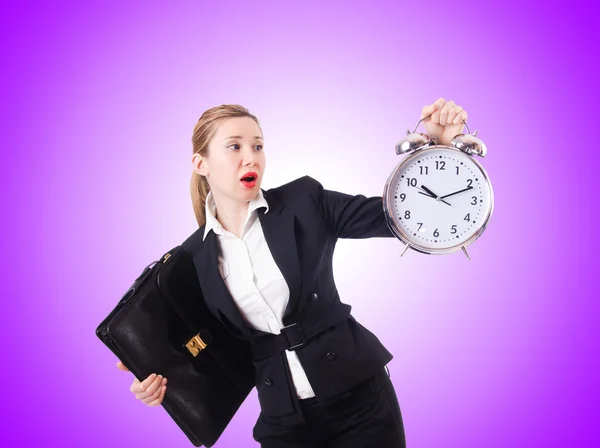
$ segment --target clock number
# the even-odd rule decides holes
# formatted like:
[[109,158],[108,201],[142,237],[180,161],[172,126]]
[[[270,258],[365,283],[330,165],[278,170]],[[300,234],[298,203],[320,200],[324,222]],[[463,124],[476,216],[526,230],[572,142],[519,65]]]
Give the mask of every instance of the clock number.
[[423,223],[417,223],[419,226],[417,230],[417,231],[421,231],[420,230],[423,225]]
[[471,187],[473,181],[471,180],[473,179],[468,179],[467,182],[468,183],[467,187]]
[[407,210],[405,212],[404,218],[406,219],[410,219],[410,212],[411,211]]
[[451,233],[453,234],[457,233],[456,225],[452,225],[451,229]]
[[433,236],[436,237],[440,236],[439,235],[438,229],[435,229],[434,233],[433,231]]
[[470,222],[470,213],[466,215],[464,219],[466,221]]
[[445,170],[445,161],[436,161],[436,170]]
[[471,202],[471,205],[476,205],[477,203],[477,197],[475,196],[472,197],[473,202]]
[[400,198],[402,202],[405,200],[406,196],[406,195],[407,194],[404,193],[400,194]]
[[422,166],[418,167],[420,168],[420,174],[423,175],[423,171],[425,171],[425,175],[429,174],[428,173],[428,166]]
[[456,174],[459,175],[459,166],[456,166]]
[[417,179],[415,178],[407,178],[407,182],[408,186],[417,186]]

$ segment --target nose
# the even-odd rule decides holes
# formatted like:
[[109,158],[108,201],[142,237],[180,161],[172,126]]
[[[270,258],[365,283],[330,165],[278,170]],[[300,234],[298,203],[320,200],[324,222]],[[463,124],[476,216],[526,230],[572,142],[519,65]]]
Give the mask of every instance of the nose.
[[251,148],[247,149],[245,149],[243,153],[243,164],[246,166],[252,166],[256,165],[259,154]]

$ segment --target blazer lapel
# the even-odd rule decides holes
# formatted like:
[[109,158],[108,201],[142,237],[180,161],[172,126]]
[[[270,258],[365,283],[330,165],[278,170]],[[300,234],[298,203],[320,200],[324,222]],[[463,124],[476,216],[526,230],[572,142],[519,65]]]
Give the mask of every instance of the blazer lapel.
[[194,257],[194,263],[196,267],[199,281],[204,295],[205,302],[210,309],[219,311],[231,321],[244,335],[248,335],[249,329],[234,301],[218,270],[218,255],[219,251],[217,238],[214,232],[210,231],[207,235],[202,248]]
[[[289,300],[284,315],[284,319],[294,310],[299,300],[301,289],[301,271],[296,241],[295,222],[295,216],[291,213],[284,213],[284,204],[277,198],[267,193],[263,193],[269,205],[269,211],[265,214],[260,209],[258,214],[259,218],[266,242],[275,261],[282,273],[288,285],[290,292]],[[289,324],[284,320],[284,325]]]

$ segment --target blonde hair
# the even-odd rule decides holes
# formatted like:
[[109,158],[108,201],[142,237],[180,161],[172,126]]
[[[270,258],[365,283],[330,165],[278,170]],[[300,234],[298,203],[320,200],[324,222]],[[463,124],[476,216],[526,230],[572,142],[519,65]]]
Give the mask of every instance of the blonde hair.
[[[250,117],[260,126],[259,120],[244,107],[236,104],[225,104],[206,110],[200,117],[194,128],[192,138],[192,144],[193,154],[199,153],[203,157],[207,157],[208,153],[208,146],[211,139],[222,122],[229,118],[238,117]],[[197,223],[199,227],[205,224],[206,220],[205,211],[206,198],[210,190],[208,182],[206,178],[193,170],[190,187],[192,204]]]

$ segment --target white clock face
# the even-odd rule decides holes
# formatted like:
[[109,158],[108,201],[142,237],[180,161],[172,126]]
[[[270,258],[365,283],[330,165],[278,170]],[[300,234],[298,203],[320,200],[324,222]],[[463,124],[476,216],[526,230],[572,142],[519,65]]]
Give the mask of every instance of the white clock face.
[[454,149],[427,149],[410,156],[399,168],[390,181],[387,196],[388,210],[397,225],[410,242],[427,249],[444,249],[462,245],[481,229],[489,215],[493,206],[493,195],[485,174],[478,166],[471,156]]

